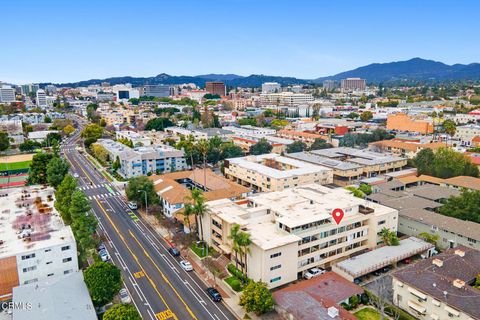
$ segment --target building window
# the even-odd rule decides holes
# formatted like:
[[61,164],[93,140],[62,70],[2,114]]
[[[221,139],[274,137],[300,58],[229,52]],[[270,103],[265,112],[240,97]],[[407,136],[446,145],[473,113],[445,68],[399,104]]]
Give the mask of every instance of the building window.
[[50,252],[51,252],[51,249],[47,249],[46,248],[45,253]]
[[45,263],[48,265],[52,263],[52,262],[53,261],[49,261]]
[[382,225],[386,223],[386,220],[382,220],[378,222],[378,225]]
[[47,277],[50,277],[54,275],[54,273],[49,273],[51,274],[47,274]]
[[33,254],[24,255],[20,258],[23,260],[25,260],[30,259],[35,257],[35,253],[31,253]]
[[281,280],[281,276],[280,276],[270,279],[270,283],[273,283],[278,281]]
[[24,284],[27,284],[37,282],[38,280],[39,279],[36,278],[32,279],[24,281]]
[[70,270],[66,270],[65,269],[64,274],[68,274],[74,271],[72,270],[74,269],[68,269]]
[[274,266],[270,268],[270,272],[271,271],[281,268],[281,264]]
[[270,255],[270,258],[275,258],[281,256],[281,252],[280,252]]
[[65,258],[61,261],[64,263],[72,261],[72,258],[70,257],[66,258]]
[[64,246],[60,249],[63,251],[69,250],[70,248],[69,244],[68,246]]
[[25,273],[27,272],[36,270],[38,268],[35,266],[30,266],[32,267],[23,268],[23,272]]

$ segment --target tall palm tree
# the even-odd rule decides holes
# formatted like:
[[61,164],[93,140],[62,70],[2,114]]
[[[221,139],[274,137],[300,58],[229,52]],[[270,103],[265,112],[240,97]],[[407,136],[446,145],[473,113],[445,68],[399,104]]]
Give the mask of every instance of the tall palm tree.
[[194,214],[194,212],[193,205],[190,203],[185,203],[183,213],[182,212],[183,216],[184,224],[189,227],[188,228],[191,232],[190,216]]
[[238,242],[239,238],[240,230],[240,225],[235,223],[232,227],[230,231],[230,235],[227,237],[232,240],[232,250],[234,251],[235,255],[235,266],[238,271],[238,254],[240,251],[240,247]]
[[195,188],[191,190],[191,195],[188,197],[186,197],[186,201],[191,202],[192,212],[195,216],[195,220],[197,225],[197,235],[199,239],[203,241],[203,226],[201,218],[210,211],[206,204],[206,200],[202,193],[200,189]]
[[197,144],[196,146],[200,154],[202,155],[203,159],[204,180],[204,185],[206,185],[206,163],[207,157],[210,147],[209,141],[205,139],[201,139]]
[[385,227],[381,229],[380,234],[381,237],[383,242],[387,245],[389,245],[390,239],[390,230],[387,228]]
[[246,277],[247,275],[248,270],[247,265],[247,256],[251,253],[250,248],[250,246],[252,242],[250,235],[250,234],[241,231],[238,236],[239,237],[238,242],[239,246],[241,249],[241,253],[243,256],[243,265],[242,270]]

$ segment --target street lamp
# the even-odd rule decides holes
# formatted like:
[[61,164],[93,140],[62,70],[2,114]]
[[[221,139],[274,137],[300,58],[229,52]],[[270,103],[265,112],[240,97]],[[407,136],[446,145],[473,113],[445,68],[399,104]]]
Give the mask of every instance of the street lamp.
[[138,190],[139,194],[140,192],[144,192],[145,196],[145,204],[146,208],[144,209],[146,209],[146,213],[148,216],[148,210],[147,195],[147,191],[145,190]]

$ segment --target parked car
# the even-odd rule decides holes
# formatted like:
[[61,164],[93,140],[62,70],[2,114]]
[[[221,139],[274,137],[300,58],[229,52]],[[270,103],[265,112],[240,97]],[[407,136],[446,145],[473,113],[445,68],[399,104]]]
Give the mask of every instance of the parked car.
[[119,292],[120,299],[122,303],[129,303],[131,302],[131,298],[128,293],[128,291],[124,288],[122,288]]
[[382,274],[383,273],[386,273],[391,270],[391,267],[389,266],[387,266],[381,269]]
[[102,243],[100,244],[99,244],[97,248],[97,252],[99,252],[103,250],[106,250],[106,248],[104,244]]
[[186,261],[187,260],[182,260],[181,262],[180,260],[180,264],[182,268],[182,269],[188,272],[193,270],[193,268],[190,262]]
[[172,256],[178,256],[180,255],[180,251],[175,247],[172,247],[168,248],[168,250]]
[[207,294],[209,295],[214,302],[220,302],[222,299],[221,294],[214,288],[212,287],[210,287],[206,289]]
[[409,258],[405,258],[407,259],[402,260],[402,263],[407,264],[411,264],[412,260]]
[[136,202],[131,201],[129,202],[128,203],[128,207],[132,210],[137,210],[138,207]]
[[320,276],[320,275],[325,273],[325,270],[318,268],[312,268],[304,274],[304,278],[306,279],[310,279],[315,277]]
[[362,281],[362,279],[360,278],[355,278],[354,281],[355,284],[359,285]]
[[74,173],[73,177],[74,175],[74,178],[79,178],[79,174],[78,173]]
[[383,273],[379,270],[377,270],[373,272],[373,275],[375,276],[379,276]]
[[106,249],[99,251],[99,255],[102,261],[105,262],[109,261],[110,259],[110,257]]

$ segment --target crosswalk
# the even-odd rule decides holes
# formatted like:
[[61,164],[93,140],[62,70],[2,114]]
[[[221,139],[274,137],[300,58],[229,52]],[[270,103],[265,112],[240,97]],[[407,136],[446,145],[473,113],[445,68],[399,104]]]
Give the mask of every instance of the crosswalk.
[[118,192],[113,192],[115,193],[110,193],[100,194],[88,196],[86,197],[90,200],[92,200],[103,199],[111,197],[119,196],[122,195]]
[[79,188],[79,190],[86,191],[84,190],[89,190],[99,188],[106,187],[104,188],[111,187],[107,184],[96,184],[92,185],[87,185]]

